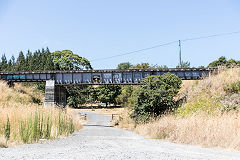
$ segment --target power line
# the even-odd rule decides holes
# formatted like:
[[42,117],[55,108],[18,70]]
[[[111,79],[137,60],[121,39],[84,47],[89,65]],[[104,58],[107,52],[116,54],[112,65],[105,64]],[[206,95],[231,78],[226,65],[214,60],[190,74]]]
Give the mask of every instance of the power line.
[[141,49],[129,52],[128,52],[121,54],[116,55],[103,58],[95,59],[89,61],[93,61],[104,60],[113,58],[127,55],[143,51],[152,49],[157,48],[159,47],[169,45],[177,42],[179,41],[174,41],[166,43],[153,46],[146,48]]
[[[157,45],[141,49],[129,52],[128,52],[121,54],[116,55],[103,58],[101,58],[90,60],[91,61],[97,61],[109,59],[117,57],[119,57],[132,54],[140,52],[147,50],[148,50],[164,46],[170,45],[176,43],[177,43],[180,41],[178,40],[174,41],[173,41]],[[236,32],[232,32],[224,33],[216,34],[205,36],[190,38],[185,39],[181,40],[183,42],[197,40],[210,38],[224,36],[236,34],[239,34],[240,32],[240,31],[234,31]]]
[[203,39],[211,38],[216,37],[225,36],[229,35],[238,34],[240,33],[240,31],[236,31],[234,32],[230,32],[226,33],[216,34],[206,36],[191,38],[189,38],[181,40],[181,41],[186,42],[184,41],[189,41]]

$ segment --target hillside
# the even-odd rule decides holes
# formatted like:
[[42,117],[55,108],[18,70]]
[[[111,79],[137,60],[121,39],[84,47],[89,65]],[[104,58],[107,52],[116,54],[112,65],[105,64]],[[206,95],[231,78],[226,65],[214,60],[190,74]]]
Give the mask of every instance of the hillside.
[[52,107],[44,108],[42,103],[44,98],[43,93],[42,93],[33,87],[28,86],[28,87],[16,83],[15,86],[10,88],[6,83],[7,82],[0,81],[0,143],[0,147],[5,147],[17,144],[38,142],[41,139],[51,139],[63,136],[67,136],[76,130],[79,130],[81,127],[81,121],[79,121],[79,117],[71,112],[67,111],[65,112],[62,110]]
[[134,128],[134,123],[128,116],[126,112],[120,115],[120,119],[117,123],[118,127],[131,129],[140,134],[150,138],[165,139],[173,142],[199,145],[209,147],[216,147],[230,149],[240,150],[240,115],[239,111],[240,105],[240,68],[223,69],[223,68],[218,70],[218,73],[205,78],[206,79],[195,81],[183,81],[181,89],[176,99],[177,100],[181,99],[183,102],[181,106],[172,112],[167,113],[148,123],[135,125]]

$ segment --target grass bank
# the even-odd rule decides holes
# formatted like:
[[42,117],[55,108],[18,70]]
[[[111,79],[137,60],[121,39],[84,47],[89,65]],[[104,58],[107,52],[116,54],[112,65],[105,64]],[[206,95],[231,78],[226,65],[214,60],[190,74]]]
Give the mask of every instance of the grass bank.
[[82,127],[81,124],[81,118],[76,114],[68,110],[62,110],[58,108],[54,107],[43,107],[42,103],[44,98],[42,93],[38,91],[33,87],[25,87],[20,84],[16,84],[14,88],[9,88],[5,82],[0,82],[0,143],[0,147],[6,147],[18,144],[39,142],[41,140],[52,139],[64,136],[68,136],[76,130],[78,130]]
[[119,118],[114,123],[119,127],[133,130],[138,133],[149,138],[164,139],[174,142],[181,143],[205,146],[206,147],[216,147],[228,149],[240,150],[240,94],[238,86],[240,79],[240,68],[223,69],[225,68],[219,70],[217,74],[198,81],[184,81],[181,89],[176,99],[185,99],[183,104],[173,112],[165,114],[150,122],[145,124],[135,124],[129,117],[129,110],[122,113]]

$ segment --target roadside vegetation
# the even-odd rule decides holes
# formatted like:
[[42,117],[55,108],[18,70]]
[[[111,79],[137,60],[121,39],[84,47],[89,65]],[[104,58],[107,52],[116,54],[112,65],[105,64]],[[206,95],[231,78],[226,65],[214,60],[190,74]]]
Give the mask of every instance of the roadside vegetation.
[[42,140],[57,138],[70,135],[76,130],[78,130],[82,127],[81,124],[81,118],[71,112],[52,107],[47,108],[42,105],[43,98],[43,94],[34,87],[25,87],[20,84],[16,84],[14,88],[9,88],[7,84],[1,81],[0,84],[0,143],[0,147],[5,147],[17,144],[38,142]]
[[[120,86],[116,85],[86,86],[75,86],[67,87],[67,102],[69,106],[76,108],[94,103],[104,103],[105,107],[118,105],[124,107],[121,114],[112,123],[118,127],[132,130],[149,138],[166,139],[170,141],[212,147],[217,147],[235,149],[240,150],[240,117],[239,113],[240,101],[240,61],[232,59],[227,60],[224,56],[210,63],[207,67],[219,67],[216,74],[214,73],[210,76],[202,80],[190,81],[183,81],[173,74],[167,73],[161,76],[151,76],[144,78],[142,86]],[[50,108],[43,108],[42,103],[43,99],[41,91],[44,89],[44,84],[40,83],[26,87],[19,85],[13,88],[8,88],[4,82],[0,82],[1,95],[0,100],[0,145],[5,146],[16,143],[26,143],[37,142],[42,139],[50,139],[68,135],[82,127],[74,120],[76,116],[70,115],[71,112]],[[16,61],[13,56],[9,61],[3,54],[0,64],[0,71],[7,71],[42,70],[71,70],[92,69],[90,62],[86,59],[75,54],[69,50],[57,51],[52,53],[47,49],[38,50],[32,53],[29,50],[25,57],[21,51]],[[152,69],[169,68],[166,66],[151,65],[148,63],[143,63],[134,65],[128,62],[118,64],[117,69]],[[190,68],[190,62],[186,61],[176,66],[176,68]],[[37,86],[37,91],[32,87]],[[204,66],[200,66],[197,68],[204,68]]]
[[[11,88],[4,82],[0,82],[0,147],[7,147],[15,144],[39,142],[43,140],[57,138],[63,136],[67,136],[71,134],[76,130],[81,129],[81,118],[76,114],[72,112],[68,109],[64,110],[58,107],[54,108],[54,107],[49,108],[43,107],[43,93],[45,84],[40,82],[32,83],[15,84],[15,86]],[[40,50],[36,50],[35,52],[28,51],[26,55],[21,51],[16,59],[13,55],[8,61],[4,53],[2,56],[0,62],[0,71],[23,71],[46,70],[73,70],[92,69],[89,61],[83,57],[76,54],[69,50],[57,51],[51,53],[48,48]],[[75,95],[74,90],[68,90],[68,98],[72,100]]]
[[[123,87],[120,97],[125,100],[123,104],[125,107],[118,119],[116,119],[111,123],[117,127],[132,130],[148,138],[165,139],[173,142],[200,145],[208,147],[216,147],[230,149],[240,150],[240,117],[240,69],[238,66],[240,61],[238,61],[231,59],[227,61],[225,57],[220,57],[219,59],[209,64],[209,67],[219,67],[217,73],[198,81],[183,81],[181,87],[171,85],[176,91],[173,98],[172,97],[162,96],[163,91],[156,95],[157,97],[152,98],[152,94],[157,92],[150,93],[153,89],[152,86],[156,86],[154,82],[148,84],[146,78],[143,85],[138,87]],[[161,109],[163,105],[165,110],[164,109],[161,113],[154,111],[154,108]],[[139,120],[142,115],[148,115],[146,120],[146,118]],[[147,95],[139,101],[139,96]],[[162,79],[158,84],[165,83]],[[171,103],[164,102],[166,98]],[[161,90],[161,87],[157,87],[157,90]],[[141,92],[143,88],[148,89]],[[164,92],[168,92],[166,88]],[[150,108],[147,110],[143,110],[146,108]],[[138,119],[134,118],[133,115],[138,118]],[[173,84],[178,84],[177,81]],[[157,99],[159,101],[155,103]]]

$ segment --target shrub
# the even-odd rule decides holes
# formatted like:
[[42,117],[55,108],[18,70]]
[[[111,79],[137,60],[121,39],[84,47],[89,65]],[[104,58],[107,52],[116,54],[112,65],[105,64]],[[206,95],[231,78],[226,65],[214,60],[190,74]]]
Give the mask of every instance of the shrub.
[[236,82],[230,84],[223,87],[224,91],[226,91],[228,93],[240,93],[240,81]]
[[170,73],[167,73],[161,76],[151,76],[147,77],[143,80],[143,84],[134,91],[134,99],[133,112],[130,116],[137,122],[145,122],[149,121],[152,117],[155,117],[159,115],[168,109],[174,108],[176,104],[173,98],[176,96],[181,86],[182,80],[178,77]]

